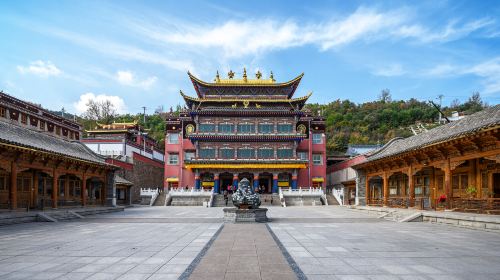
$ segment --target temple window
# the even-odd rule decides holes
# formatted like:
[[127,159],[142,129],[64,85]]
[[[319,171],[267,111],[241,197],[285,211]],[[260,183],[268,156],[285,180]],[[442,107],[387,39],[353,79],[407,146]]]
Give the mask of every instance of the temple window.
[[44,131],[45,131],[45,122],[44,121],[40,121],[40,129]]
[[199,149],[199,157],[202,158],[214,159],[215,157],[215,149],[211,148],[201,148],[203,149]]
[[313,159],[313,165],[323,165],[323,158],[321,154],[314,154],[312,155]]
[[55,130],[57,135],[61,135],[61,127],[58,126],[57,125]]
[[292,124],[278,124],[277,127],[277,132],[280,133],[291,133],[293,131],[293,127]]
[[173,154],[168,154],[168,164],[171,165],[177,165],[179,162],[179,155],[177,154],[171,153]]
[[235,155],[234,149],[230,148],[221,148],[220,150],[219,148],[220,157],[224,159],[230,159],[234,158],[234,153]]
[[322,144],[322,134],[318,133],[314,133],[312,136],[313,140],[312,139],[313,144]]
[[25,114],[21,114],[21,123],[23,124],[27,124],[27,115]]
[[190,160],[194,158],[195,156],[195,152],[185,152],[184,155],[184,159],[186,160]]
[[168,138],[168,143],[171,144],[179,144],[179,133],[169,133]]
[[258,125],[258,127],[259,133],[266,134],[270,134],[274,132],[274,125],[270,123],[262,123]]
[[297,155],[297,157],[301,160],[308,160],[308,152],[298,152]]
[[6,118],[6,109],[2,107],[0,107],[0,117]]
[[270,148],[260,148],[262,149],[258,149],[258,158],[263,158],[267,159],[275,157],[274,156],[274,149]]
[[238,149],[238,158],[245,159],[254,158],[255,152],[255,150],[251,148],[242,148]]
[[452,183],[453,195],[454,197],[458,197],[465,196],[466,194],[466,190],[468,187],[468,174],[464,173],[462,174],[457,174],[452,176]]
[[204,124],[200,124],[199,127],[199,132],[214,132],[216,131],[215,126],[215,124],[212,124],[206,123]]
[[255,126],[254,124],[246,123],[241,123],[243,124],[238,124],[238,133],[254,133],[255,131]]
[[277,155],[278,159],[288,159],[293,158],[293,150],[288,148],[282,148],[277,150]]
[[234,133],[234,125],[229,123],[223,123],[219,124],[219,133]]
[[17,179],[17,191],[22,192],[29,192],[31,188],[31,180],[33,179],[26,174],[21,174],[23,175],[17,175],[19,176]]
[[59,195],[60,197],[64,197],[65,195],[65,179],[60,177],[58,186],[59,190]]
[[7,181],[8,176],[7,174],[0,170],[0,192],[4,191],[8,191],[8,183],[7,185],[8,179]]

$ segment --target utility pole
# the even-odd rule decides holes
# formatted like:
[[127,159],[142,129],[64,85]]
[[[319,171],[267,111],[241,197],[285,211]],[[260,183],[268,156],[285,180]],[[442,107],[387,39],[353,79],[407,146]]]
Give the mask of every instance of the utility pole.
[[[145,137],[146,133],[144,132],[138,131],[141,133],[143,144],[143,155],[146,156],[146,144]],[[146,124],[146,108],[145,106],[141,107],[143,108],[143,118],[144,128]]]
[[[442,99],[444,96],[445,95],[442,94],[438,95],[437,99],[439,99],[439,108],[441,109],[442,103]],[[441,124],[442,116],[441,111],[440,109],[439,111],[439,121],[438,119],[439,124]]]

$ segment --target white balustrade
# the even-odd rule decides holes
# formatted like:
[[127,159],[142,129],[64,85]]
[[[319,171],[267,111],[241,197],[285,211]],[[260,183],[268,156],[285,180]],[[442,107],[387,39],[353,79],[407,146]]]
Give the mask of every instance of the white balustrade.
[[159,188],[141,188],[140,191],[140,195],[143,196],[149,196],[158,195],[159,191]]
[[284,197],[285,196],[322,196],[324,193],[322,189],[320,188],[307,188],[309,189],[301,188],[296,189],[286,188],[280,188],[280,193],[282,193]]
[[213,192],[213,188],[211,189],[199,189],[191,188],[187,189],[183,188],[174,188],[169,191],[170,196],[212,196]]

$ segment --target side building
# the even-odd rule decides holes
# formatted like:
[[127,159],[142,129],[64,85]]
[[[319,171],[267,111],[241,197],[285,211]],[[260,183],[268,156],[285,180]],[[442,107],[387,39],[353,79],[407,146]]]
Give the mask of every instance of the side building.
[[392,140],[381,148],[367,156],[366,160],[352,165],[357,171],[357,188],[360,204],[396,207],[447,208],[463,211],[490,213],[500,213],[500,105],[497,105],[458,120],[405,139],[397,138]]
[[79,141],[82,134],[82,127],[77,123],[51,113],[37,105],[20,100],[0,91],[0,208],[39,208],[48,207],[57,208],[62,206],[113,205],[114,174],[117,167],[111,164],[106,163],[104,158],[94,153]]
[[316,117],[302,108],[311,94],[297,98],[292,98],[303,75],[284,83],[276,83],[272,75],[269,79],[264,79],[259,71],[255,79],[249,79],[245,70],[241,79],[234,78],[234,73],[230,71],[227,79],[221,79],[218,73],[213,84],[203,81],[188,73],[197,95],[192,97],[180,92],[186,103],[187,109],[181,112],[179,117],[168,116],[166,121],[165,166],[165,186],[171,188],[182,187],[213,188],[220,193],[229,186],[236,186],[239,180],[247,178],[254,187],[261,187],[265,193],[277,193],[280,187],[303,188],[316,187],[325,188],[326,167],[325,120],[320,117]]
[[86,146],[96,153],[105,157],[108,163],[121,167],[117,174],[130,183],[127,188],[121,187],[117,189],[117,200],[126,204],[140,202],[140,188],[163,188],[164,160],[164,152],[159,148],[156,140],[150,137],[145,129],[140,126],[137,122],[123,123],[114,123],[106,125],[98,123],[94,129],[86,131],[86,137],[81,140]]

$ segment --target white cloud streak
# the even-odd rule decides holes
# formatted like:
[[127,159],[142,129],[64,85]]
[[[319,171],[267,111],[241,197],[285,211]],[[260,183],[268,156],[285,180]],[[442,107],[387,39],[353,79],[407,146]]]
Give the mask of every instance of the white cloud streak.
[[423,71],[423,75],[433,78],[450,77],[454,77],[466,75],[473,75],[482,78],[481,82],[484,88],[480,92],[487,95],[496,93],[500,93],[500,57],[496,57],[477,64],[469,65],[462,65],[440,64],[427,70]]
[[98,102],[102,102],[108,100],[112,103],[117,112],[121,114],[126,113],[127,109],[124,101],[121,97],[117,96],[102,94],[97,95],[93,93],[89,92],[88,93],[82,94],[77,102],[73,103],[73,105],[77,113],[81,114],[87,111],[87,103],[91,100]]
[[405,74],[406,74],[406,72],[400,64],[393,64],[386,67],[377,69],[371,73],[374,74],[372,75],[387,77],[401,76]]
[[50,76],[58,76],[62,74],[62,71],[54,65],[51,61],[46,61],[38,60],[33,62],[32,62],[27,66],[17,66],[17,69],[19,73],[24,74],[32,74],[41,77],[46,78]]
[[138,80],[133,72],[129,71],[122,70],[117,72],[115,76],[115,79],[121,84],[134,87],[139,87],[146,90],[150,88],[153,84],[155,84],[157,80],[156,76],[149,77],[143,80]]

